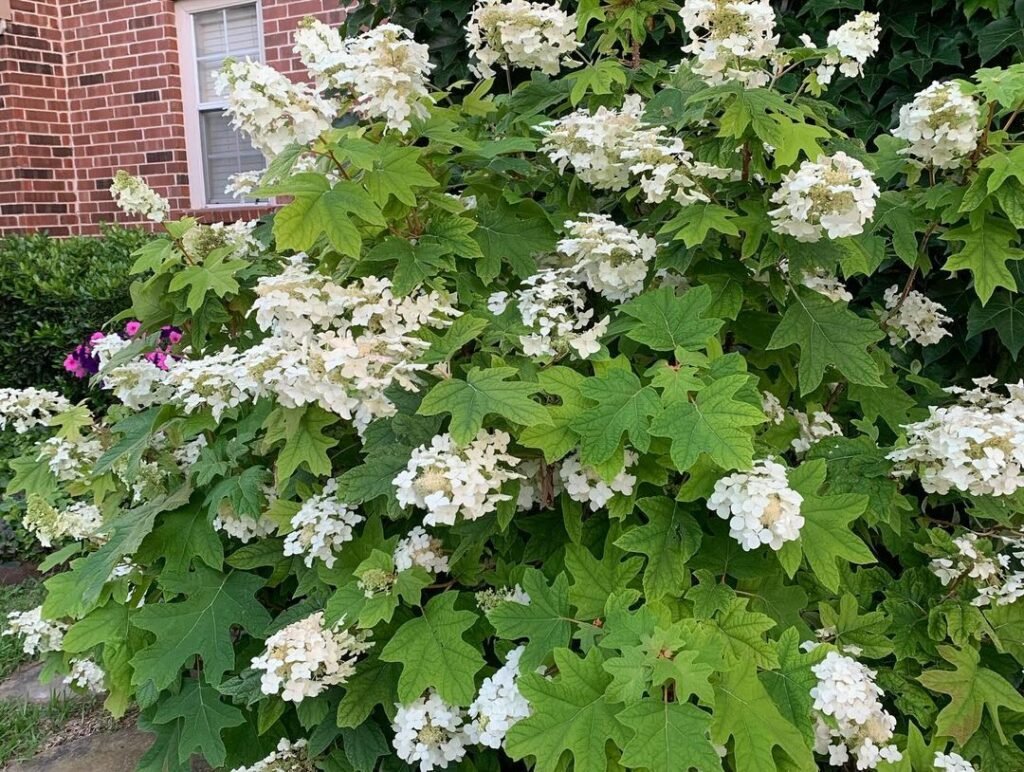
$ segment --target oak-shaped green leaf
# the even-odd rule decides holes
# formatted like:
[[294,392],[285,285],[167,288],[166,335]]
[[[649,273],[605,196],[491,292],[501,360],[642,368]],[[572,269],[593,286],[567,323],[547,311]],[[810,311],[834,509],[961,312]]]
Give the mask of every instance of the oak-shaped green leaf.
[[1014,246],[1018,241],[1018,232],[1009,222],[990,216],[975,224],[970,224],[951,229],[941,236],[942,240],[963,242],[962,248],[948,259],[942,269],[951,272],[967,269],[973,274],[975,292],[983,304],[987,303],[996,288],[1001,287],[1014,291],[1018,289],[1015,279],[1006,264],[1009,260],[1019,260],[1024,258],[1024,251]]
[[679,349],[696,350],[704,347],[710,337],[716,334],[723,324],[722,319],[704,318],[714,299],[710,287],[700,286],[689,290],[680,298],[671,286],[662,286],[656,290],[645,293],[621,306],[621,311],[637,321],[626,333],[628,337],[657,351],[673,351]]
[[569,598],[579,617],[585,619],[597,619],[602,613],[608,598],[626,588],[639,573],[643,560],[636,556],[623,560],[621,551],[612,545],[606,545],[602,559],[597,559],[585,546],[570,543],[566,547],[565,564],[574,581],[569,590]]
[[972,305],[967,317],[968,328],[967,332],[968,340],[987,330],[995,330],[1001,342],[1011,354],[1012,358],[1016,360],[1024,343],[1024,296],[1006,291],[999,291],[984,305],[976,301]]
[[270,615],[254,595],[265,583],[259,575],[238,571],[224,574],[199,564],[193,573],[177,576],[165,575],[160,581],[166,591],[186,596],[185,600],[168,603],[148,604],[133,617],[132,624],[155,634],[155,642],[136,654],[132,661],[135,671],[132,681],[139,686],[151,680],[158,689],[166,688],[179,677],[183,667],[199,655],[203,662],[203,677],[206,683],[217,685],[225,672],[234,666],[234,628],[240,627],[258,636],[270,622]]
[[622,549],[646,555],[647,561],[643,576],[643,587],[648,601],[657,600],[665,596],[677,597],[685,591],[688,585],[687,561],[695,554],[700,545],[702,536],[700,527],[691,515],[683,510],[682,504],[666,497],[651,497],[638,500],[637,505],[648,519],[646,524],[629,528],[614,543]]
[[776,626],[776,622],[766,615],[747,610],[748,599],[743,598],[733,598],[715,618],[714,623],[723,640],[727,659],[734,662],[749,661],[767,669],[778,666],[778,654],[774,647],[765,637],[765,633]]
[[152,720],[156,725],[180,721],[179,745],[177,751],[178,760],[185,765],[194,753],[199,753],[213,768],[221,767],[226,759],[226,748],[220,734],[226,729],[244,724],[245,720],[241,710],[223,702],[219,693],[211,687],[202,685],[196,680],[188,680],[180,692],[161,701]]
[[440,381],[424,398],[419,409],[420,415],[452,414],[449,430],[456,442],[463,444],[470,442],[482,427],[484,418],[495,413],[514,423],[528,426],[535,424],[550,424],[551,420],[543,407],[529,397],[540,389],[539,384],[508,380],[518,372],[513,367],[499,367],[485,369],[475,367],[468,372],[466,381],[453,378]]
[[583,463],[590,465],[598,465],[608,460],[619,448],[624,434],[628,437],[633,446],[644,453],[650,445],[649,426],[651,417],[660,407],[659,395],[651,386],[644,386],[632,370],[612,369],[602,376],[587,379],[580,384],[581,395],[596,403],[587,407],[569,425],[580,436],[580,452]]
[[382,661],[401,663],[402,671],[398,684],[399,699],[404,703],[410,703],[432,686],[447,703],[468,706],[475,694],[475,675],[486,664],[479,650],[465,641],[461,636],[479,619],[473,612],[454,608],[460,593],[450,590],[432,598],[424,608],[423,615],[405,622],[394,634],[380,654]]
[[883,386],[877,365],[866,349],[885,336],[876,322],[856,315],[842,304],[836,303],[814,291],[797,288],[781,322],[773,334],[767,348],[771,350],[797,345],[801,353],[798,369],[801,393],[805,394],[816,388],[821,382],[827,367],[834,367],[851,382],[871,386]]
[[571,635],[573,619],[569,604],[568,582],[564,573],[560,573],[549,588],[542,573],[535,568],[528,568],[520,584],[531,600],[529,605],[512,602],[502,602],[487,616],[499,636],[507,640],[529,639],[521,658],[521,672],[535,667],[546,661],[554,649],[568,645]]
[[377,203],[383,206],[391,196],[409,206],[416,206],[416,189],[435,187],[439,184],[430,173],[418,163],[422,151],[413,147],[393,147],[385,149],[374,161],[372,169],[368,170],[365,176],[366,187]]
[[698,392],[694,402],[675,402],[667,406],[654,420],[650,428],[651,435],[671,438],[671,457],[677,469],[682,472],[689,471],[703,452],[724,469],[745,468],[750,466],[753,455],[753,427],[764,422],[764,415],[760,407],[736,398],[737,393],[747,385],[750,376],[743,374],[735,374],[717,379]]
[[303,465],[314,475],[329,475],[332,469],[328,451],[338,444],[338,440],[326,436],[322,430],[338,422],[338,417],[315,405],[308,405],[301,408],[278,408],[267,418],[264,444],[268,447],[280,442],[284,443],[278,454],[277,463],[277,475],[279,480],[284,481]]
[[950,646],[939,646],[939,653],[947,662],[954,666],[953,670],[932,669],[925,672],[918,679],[927,689],[951,696],[950,702],[940,712],[936,720],[936,733],[953,738],[962,746],[975,734],[981,723],[983,714],[986,710],[1001,741],[1005,744],[1007,740],[1002,728],[999,712],[1000,708],[1019,713],[1024,712],[1024,697],[1002,676],[994,671],[980,666],[979,652],[971,647],[960,649]]
[[618,714],[618,719],[635,733],[624,747],[621,762],[627,767],[648,770],[677,770],[681,772],[692,769],[702,772],[709,772],[722,769],[721,760],[709,738],[711,715],[693,705],[652,699],[647,699],[628,707]]
[[201,264],[188,266],[175,274],[171,280],[168,289],[173,292],[188,287],[186,302],[187,308],[194,313],[198,312],[204,303],[207,294],[212,293],[216,297],[221,298],[229,294],[237,293],[240,287],[234,275],[249,264],[244,260],[227,260],[224,254],[207,257]]
[[606,745],[610,740],[620,743],[624,730],[615,717],[622,705],[608,700],[606,690],[611,678],[602,667],[603,660],[599,650],[594,647],[583,660],[567,649],[558,649],[553,652],[559,675],[550,680],[523,669],[519,684],[521,693],[530,702],[532,714],[510,728],[506,741],[506,750],[513,759],[535,758],[535,772],[554,772],[561,769],[560,760],[566,752],[572,756],[574,769],[580,772],[602,772],[607,768]]
[[540,390],[560,398],[561,405],[551,405],[546,408],[550,421],[544,424],[527,426],[519,436],[519,442],[525,446],[541,450],[549,464],[565,456],[578,445],[578,434],[571,428],[573,423],[586,407],[586,401],[579,390],[586,377],[567,367],[556,366],[546,369],[539,374]]

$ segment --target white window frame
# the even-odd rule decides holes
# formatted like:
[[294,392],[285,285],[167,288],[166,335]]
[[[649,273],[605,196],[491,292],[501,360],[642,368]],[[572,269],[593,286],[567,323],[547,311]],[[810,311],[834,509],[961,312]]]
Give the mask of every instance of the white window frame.
[[203,12],[255,4],[261,61],[266,62],[266,54],[262,0],[179,0],[175,5],[176,22],[179,53],[187,164],[188,168],[190,205],[194,209],[220,210],[267,206],[269,202],[244,202],[212,203],[207,201],[200,113],[199,69],[197,62],[193,16]]

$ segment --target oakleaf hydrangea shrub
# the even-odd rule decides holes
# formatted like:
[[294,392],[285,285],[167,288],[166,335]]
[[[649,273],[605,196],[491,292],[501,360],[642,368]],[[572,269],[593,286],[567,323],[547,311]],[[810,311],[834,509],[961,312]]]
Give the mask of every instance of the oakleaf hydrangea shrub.
[[[196,753],[216,768],[243,770],[766,770],[1010,770],[1023,768],[1024,384],[1018,381],[1022,184],[1018,114],[1024,103],[1024,66],[981,70],[922,90],[867,147],[836,128],[822,89],[849,87],[873,56],[885,16],[852,14],[828,34],[785,48],[773,5],[744,0],[635,4],[652,18],[622,35],[619,5],[484,1],[464,32],[482,79],[460,95],[434,87],[424,45],[393,21],[347,38],[313,20],[295,32],[310,81],[299,85],[255,62],[227,62],[219,80],[236,126],[267,153],[267,164],[232,187],[282,204],[265,223],[222,228],[173,218],[145,181],[119,175],[113,192],[141,218],[160,222],[166,234],[136,252],[131,333],[96,340],[97,385],[121,403],[102,417],[43,391],[3,394],[3,421],[50,435],[18,462],[10,490],[31,501],[27,528],[55,545],[44,605],[10,619],[9,632],[75,687],[102,690],[115,715],[136,706],[155,741],[141,768],[184,771]],[[646,58],[647,31],[672,29],[673,60]]]

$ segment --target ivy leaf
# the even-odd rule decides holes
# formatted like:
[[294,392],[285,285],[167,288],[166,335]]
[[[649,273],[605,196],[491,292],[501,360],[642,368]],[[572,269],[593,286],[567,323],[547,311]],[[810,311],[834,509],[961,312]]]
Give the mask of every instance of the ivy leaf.
[[630,370],[614,369],[608,371],[604,376],[586,379],[580,385],[580,394],[597,404],[588,407],[570,423],[570,427],[580,436],[580,452],[583,463],[597,466],[612,457],[619,448],[623,433],[627,435],[633,446],[642,452],[646,452],[650,443],[648,428],[651,416],[658,410],[660,403],[658,394],[651,386],[643,386],[639,378]]
[[826,463],[822,458],[806,462],[789,474],[791,487],[803,496],[801,513],[805,521],[798,539],[785,544],[779,555],[788,574],[792,577],[800,561],[800,555],[805,556],[811,569],[822,584],[834,592],[840,587],[840,572],[836,561],[846,561],[859,564],[875,563],[875,559],[870,549],[851,529],[850,524],[865,513],[870,497],[860,494],[818,495],[818,491],[825,481]]
[[735,769],[763,772],[777,772],[780,768],[775,759],[775,748],[781,749],[792,762],[781,769],[814,772],[817,768],[812,753],[799,730],[784,718],[758,678],[754,661],[747,659],[738,662],[735,667],[723,673],[716,687],[715,711],[712,721],[712,738],[718,745],[726,745],[731,737]]
[[536,384],[507,380],[517,374],[517,369],[510,367],[498,367],[487,369],[475,367],[468,372],[466,381],[453,378],[441,381],[424,397],[419,409],[420,415],[452,414],[449,431],[457,443],[466,444],[474,438],[482,427],[486,415],[496,414],[520,425],[550,424],[551,420],[543,407],[529,397],[541,388]]
[[721,761],[708,736],[711,720],[710,714],[693,705],[647,699],[628,707],[618,714],[618,719],[635,733],[623,748],[621,762],[625,767],[651,770],[697,770],[703,772],[722,769]]
[[868,386],[883,386],[876,363],[866,349],[885,336],[876,322],[856,315],[843,305],[835,303],[819,293],[801,288],[796,288],[792,302],[772,336],[767,348],[771,350],[797,345],[801,351],[799,366],[799,382],[802,395],[806,394],[821,384],[827,366],[833,366],[851,382]]
[[410,703],[432,686],[447,703],[467,706],[475,696],[475,674],[486,664],[478,649],[463,640],[462,635],[477,622],[478,617],[472,612],[453,608],[460,593],[450,590],[432,598],[424,608],[423,615],[405,622],[394,634],[380,654],[381,660],[402,664],[403,668],[398,684],[398,695],[401,702]]
[[532,707],[531,715],[515,724],[509,731],[506,740],[506,750],[513,759],[520,760],[530,755],[535,759],[534,770],[538,772],[553,772],[564,769],[559,761],[567,751],[573,757],[573,768],[579,772],[603,772],[607,766],[605,746],[610,741],[620,742],[623,731],[615,716],[621,705],[608,700],[606,690],[611,678],[602,667],[602,657],[598,649],[593,648],[583,660],[567,649],[560,648],[553,653],[559,674],[550,681],[523,668],[519,683],[520,691]]
[[614,543],[622,549],[646,555],[647,561],[643,577],[643,587],[648,602],[667,596],[678,597],[686,590],[688,583],[688,573],[686,564],[699,548],[702,536],[700,527],[693,517],[681,509],[680,503],[666,497],[649,497],[637,500],[637,506],[648,518],[647,524],[627,529]]
[[521,586],[531,600],[529,605],[512,602],[502,602],[488,614],[488,619],[494,627],[498,636],[507,640],[529,639],[521,658],[521,673],[545,662],[555,648],[567,646],[571,638],[573,617],[570,612],[567,577],[560,572],[549,589],[542,572],[529,567],[524,574]]
[[986,305],[996,288],[1003,287],[1015,292],[1018,288],[1015,279],[1005,263],[1010,260],[1019,260],[1024,257],[1024,251],[1009,245],[1017,243],[1018,233],[1010,223],[994,217],[987,217],[975,225],[964,225],[946,232],[940,238],[946,241],[959,241],[963,243],[962,248],[948,259],[942,269],[951,272],[966,269],[973,274],[975,291],[982,303]]
[[199,753],[213,767],[221,767],[226,759],[226,749],[221,735],[224,730],[245,723],[245,718],[239,709],[224,703],[216,690],[190,678],[178,694],[167,697],[161,701],[152,721],[156,724],[165,724],[181,720],[178,749],[178,760],[186,765],[193,753]]
[[264,445],[268,447],[280,442],[285,442],[277,457],[277,475],[279,480],[286,480],[303,465],[314,475],[330,475],[332,468],[327,451],[338,444],[338,440],[325,436],[323,429],[338,422],[338,417],[315,405],[308,405],[302,408],[278,408],[267,418]]
[[1007,291],[996,292],[987,304],[973,303],[968,314],[967,338],[972,338],[987,330],[995,330],[1000,340],[1015,361],[1024,345],[1024,297]]
[[970,647],[959,649],[949,646],[938,646],[939,654],[948,662],[954,666],[954,670],[928,670],[917,679],[928,689],[950,696],[951,700],[940,712],[936,720],[936,731],[939,735],[953,737],[962,747],[975,733],[981,724],[983,711],[987,710],[996,731],[1003,744],[1007,742],[1000,720],[999,707],[1020,713],[1024,711],[1024,698],[1012,685],[996,672],[980,666],[980,656],[977,650]]
[[183,667],[195,656],[202,657],[204,679],[208,684],[217,685],[225,672],[234,666],[234,647],[233,626],[239,626],[258,636],[270,622],[270,615],[254,595],[265,583],[257,574],[235,571],[223,574],[199,564],[194,572],[183,576],[164,575],[160,583],[168,592],[185,595],[187,599],[179,602],[145,605],[132,619],[134,625],[154,633],[156,637],[152,644],[136,654],[132,661],[135,671],[133,682],[140,685],[151,680],[158,689],[166,688],[178,678]]
[[676,402],[667,406],[654,420],[650,428],[650,434],[671,438],[671,456],[677,470],[684,472],[692,468],[703,452],[724,469],[745,468],[750,466],[753,455],[752,427],[764,422],[764,415],[760,407],[737,399],[735,394],[747,386],[750,376],[743,374],[734,374],[717,379],[699,391],[694,402]]
[[680,298],[672,287],[662,286],[656,290],[642,294],[622,306],[620,310],[637,321],[626,333],[628,337],[656,351],[696,350],[704,347],[710,338],[716,334],[723,324],[723,320],[703,317],[714,301],[711,289],[705,286],[696,287],[688,291]]

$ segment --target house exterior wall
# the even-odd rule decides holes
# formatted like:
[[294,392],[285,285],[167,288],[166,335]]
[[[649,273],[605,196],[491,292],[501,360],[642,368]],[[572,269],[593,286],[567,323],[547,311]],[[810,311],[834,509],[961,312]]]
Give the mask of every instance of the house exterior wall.
[[[173,217],[192,213],[204,221],[229,220],[259,216],[256,208],[191,209],[185,139],[186,116],[183,107],[175,0],[11,0],[11,18],[0,38],[0,234],[40,230],[60,235],[98,232],[100,223],[127,221],[114,205],[108,191],[112,176],[119,168],[141,176],[171,203]],[[342,22],[344,11],[337,0],[261,0],[266,63],[298,79],[303,69],[292,51],[291,36],[300,19],[312,15],[334,24]]]

